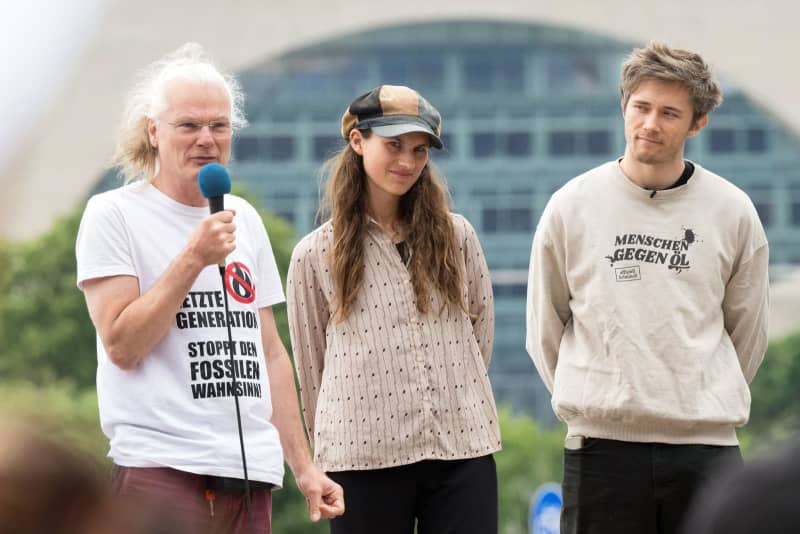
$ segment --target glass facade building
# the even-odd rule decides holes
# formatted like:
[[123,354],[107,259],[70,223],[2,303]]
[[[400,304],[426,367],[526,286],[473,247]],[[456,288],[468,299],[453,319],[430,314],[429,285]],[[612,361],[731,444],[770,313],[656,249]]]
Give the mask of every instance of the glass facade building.
[[[539,216],[551,194],[573,176],[622,154],[625,145],[619,101],[619,67],[634,44],[559,27],[491,22],[440,22],[376,29],[296,50],[239,73],[247,97],[246,110],[250,125],[236,137],[231,172],[233,179],[261,198],[264,206],[293,223],[298,238],[314,228],[319,194],[319,168],[323,161],[344,143],[339,134],[340,117],[353,97],[381,84],[402,84],[416,88],[442,113],[445,151],[432,150],[432,157],[448,179],[455,211],[465,214],[479,233],[493,276],[497,318],[494,355],[490,373],[497,400],[545,421],[553,421],[547,392],[539,380],[524,347],[526,282],[531,240]],[[689,141],[685,155],[742,187],[752,197],[770,238],[774,263],[800,263],[800,155],[797,140],[730,83],[723,82],[725,100],[702,133]]]

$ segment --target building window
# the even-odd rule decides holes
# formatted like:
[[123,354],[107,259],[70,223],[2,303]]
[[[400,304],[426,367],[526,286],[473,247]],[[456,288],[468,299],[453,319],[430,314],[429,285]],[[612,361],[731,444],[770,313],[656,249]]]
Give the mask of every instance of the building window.
[[274,161],[287,161],[294,158],[295,148],[294,137],[277,135],[268,137],[270,159]]
[[427,55],[423,56],[415,56],[388,54],[381,56],[380,65],[380,78],[383,83],[393,85],[404,85],[414,87],[422,92],[433,91],[441,91],[444,87],[444,63],[441,57]]
[[464,64],[464,78],[466,89],[471,92],[489,92],[493,86],[493,70],[491,61],[487,58],[466,58]]
[[413,75],[415,87],[420,87],[422,91],[440,91],[444,89],[444,60],[440,57],[426,56],[416,58]]
[[310,96],[329,93],[333,91],[338,91],[350,93],[355,92],[364,79],[368,77],[368,67],[362,58],[350,57],[344,55],[327,55],[286,61],[282,67],[287,74],[284,82],[287,93]]
[[501,54],[501,58],[497,66],[496,72],[499,88],[511,92],[521,92],[524,88],[524,68],[522,54],[512,52],[507,54]]
[[791,201],[790,214],[791,226],[800,227],[800,182],[790,184],[789,189],[790,197]]
[[466,92],[481,93],[486,93],[494,91],[507,92],[521,92],[524,87],[524,64],[522,52],[517,50],[498,50],[488,54],[468,56],[464,59],[463,68],[463,75]]
[[495,132],[476,132],[472,134],[472,154],[475,159],[483,159],[493,157],[496,155],[497,147],[497,138]]
[[235,158],[239,161],[271,160],[276,161],[287,161],[294,158],[294,138],[283,135],[265,136],[264,137],[254,136],[244,136],[235,140],[234,145],[234,150]]
[[511,157],[528,157],[531,153],[531,135],[527,132],[510,132],[506,134],[506,154]]
[[474,159],[483,159],[503,156],[507,156],[513,158],[522,158],[530,156],[531,152],[531,134],[528,132],[485,132],[476,132],[472,134],[472,154]]
[[596,93],[600,87],[600,80],[596,63],[591,57],[565,54],[554,54],[548,59],[547,70],[548,89],[550,93],[560,97],[564,95],[590,95]]
[[791,223],[793,226],[800,227],[800,200],[795,200],[791,206]]
[[751,199],[755,207],[763,226],[768,227],[774,223],[775,209],[773,198],[773,188],[767,183],[752,183],[745,188],[747,193]]
[[260,159],[263,155],[262,154],[260,138],[255,136],[245,136],[236,139],[233,145],[235,158],[240,161],[247,161]]
[[719,154],[726,153],[730,153],[734,152],[736,148],[735,143],[735,132],[733,129],[725,128],[716,128],[709,131],[709,148],[710,152]]
[[525,298],[527,294],[527,285],[523,283],[515,283],[513,284],[495,284],[493,287],[493,293],[495,298]]
[[606,155],[610,154],[612,149],[611,134],[609,130],[591,130],[589,131],[554,131],[549,133],[549,143],[548,148],[549,154],[555,157],[561,157],[577,155],[591,156]]
[[549,153],[554,156],[568,156],[576,154],[576,136],[575,132],[567,131],[561,131],[559,132],[551,132],[549,138]]
[[533,230],[533,211],[529,208],[513,208],[508,211],[508,217],[509,225],[507,229],[508,231],[525,232],[529,232]]
[[687,138],[684,144],[684,157],[690,159],[697,149],[697,144],[696,137]]
[[762,224],[765,228],[771,226],[773,222],[773,207],[771,203],[765,202],[754,202],[754,204]]
[[485,232],[490,233],[497,233],[499,230],[499,225],[498,221],[499,215],[498,210],[494,208],[484,208],[482,211],[482,228]]
[[482,227],[485,232],[489,233],[512,232],[528,232],[532,231],[533,223],[533,213],[531,209],[526,207],[520,208],[495,208],[484,208],[482,211]]
[[761,128],[749,128],[746,132],[747,151],[753,153],[761,153],[766,152],[767,148],[766,131]]
[[409,84],[409,77],[410,70],[408,57],[390,55],[382,58],[380,62],[380,80],[385,83],[391,85],[404,85]]
[[586,133],[586,153],[590,155],[608,155],[611,151],[611,137],[609,131],[603,130],[594,130]]
[[313,156],[316,161],[323,161],[333,156],[343,145],[345,141],[338,136],[324,135],[315,135],[313,138]]
[[441,150],[433,148],[430,152],[431,157],[438,160],[445,159],[452,157],[455,152],[454,139],[451,134],[442,134],[440,136],[443,146]]

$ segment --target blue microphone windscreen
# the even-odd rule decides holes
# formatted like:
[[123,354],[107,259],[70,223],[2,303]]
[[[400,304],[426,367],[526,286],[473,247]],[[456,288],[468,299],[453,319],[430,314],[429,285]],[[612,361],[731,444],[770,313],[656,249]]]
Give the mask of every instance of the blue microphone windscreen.
[[209,198],[220,197],[231,192],[231,182],[229,174],[226,168],[222,165],[218,163],[210,163],[200,168],[198,175],[198,183],[200,191],[205,198]]

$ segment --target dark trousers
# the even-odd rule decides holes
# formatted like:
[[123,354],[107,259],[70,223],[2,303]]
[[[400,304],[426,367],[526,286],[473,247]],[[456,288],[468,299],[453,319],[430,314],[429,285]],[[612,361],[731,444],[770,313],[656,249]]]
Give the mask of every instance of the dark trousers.
[[[271,534],[271,511],[272,495],[269,489],[253,489],[251,497],[253,529],[251,529],[243,492],[228,492],[225,488],[211,489],[212,493],[206,493],[210,489],[208,477],[167,468],[140,468],[115,466],[112,477],[112,490],[115,495],[128,499],[136,505],[137,516],[148,515],[147,523],[159,524],[160,528],[151,532],[198,534]],[[213,506],[209,501],[209,497],[213,497]]]
[[671,534],[680,532],[681,521],[697,489],[721,470],[742,465],[742,458],[738,446],[678,445],[628,442],[586,437],[580,449],[565,449],[561,534]]
[[413,534],[416,526],[418,534],[496,534],[498,530],[498,504],[496,466],[492,455],[473,459],[448,461],[428,460],[402,466],[376,470],[329,472],[329,476],[343,487],[346,501],[346,510],[343,516],[331,520],[331,534]]

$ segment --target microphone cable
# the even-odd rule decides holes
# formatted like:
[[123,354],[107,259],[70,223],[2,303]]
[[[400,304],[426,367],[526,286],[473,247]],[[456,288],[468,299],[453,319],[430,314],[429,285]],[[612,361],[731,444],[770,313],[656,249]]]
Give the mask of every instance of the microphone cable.
[[249,529],[251,533],[255,532],[254,528],[250,485],[248,473],[241,415],[238,390],[238,381],[236,375],[236,366],[234,354],[234,349],[229,314],[229,306],[228,293],[226,287],[226,269],[225,265],[219,265],[219,271],[222,283],[222,290],[224,298],[225,320],[227,330],[228,346],[230,354],[231,368],[231,379],[235,408],[241,455],[244,479],[245,503]]

